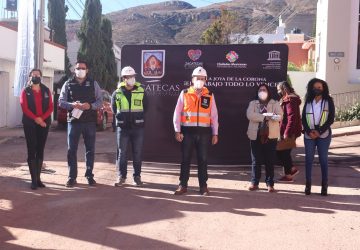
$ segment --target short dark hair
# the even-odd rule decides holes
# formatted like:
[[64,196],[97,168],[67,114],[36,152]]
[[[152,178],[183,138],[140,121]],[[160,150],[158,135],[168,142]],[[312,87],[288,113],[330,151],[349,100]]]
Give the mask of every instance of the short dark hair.
[[29,73],[29,77],[31,77],[32,73],[36,71],[39,72],[41,77],[42,77],[42,71],[41,70],[37,68],[33,68]]
[[313,92],[313,88],[315,84],[316,83],[318,82],[322,84],[323,88],[322,98],[326,100],[332,99],[329,93],[329,88],[327,82],[321,79],[317,78],[312,78],[308,83],[307,88],[307,92],[305,97],[305,101],[306,103],[310,103],[314,100],[315,96],[315,95]]
[[267,102],[271,100],[272,96],[269,86],[266,84],[262,84],[260,85],[259,85],[256,91],[256,94],[255,99],[258,100],[259,100],[258,93],[260,88],[264,86],[267,90],[268,94]]
[[75,65],[78,64],[85,64],[87,69],[88,67],[88,63],[84,60],[80,60],[80,59],[76,61]]

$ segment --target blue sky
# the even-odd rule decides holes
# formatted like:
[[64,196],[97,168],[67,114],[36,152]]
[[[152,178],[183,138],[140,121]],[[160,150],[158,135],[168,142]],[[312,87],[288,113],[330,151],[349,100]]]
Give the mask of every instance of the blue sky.
[[[101,0],[103,7],[103,13],[105,14],[110,12],[128,8],[146,4],[164,2],[164,0],[163,1],[155,0]],[[78,12],[81,16],[82,14],[82,10],[84,10],[80,7],[82,3],[85,3],[85,0],[65,0],[66,4],[70,7],[70,4],[75,10],[76,8],[76,11],[71,8],[70,9],[68,13],[68,17],[66,18],[73,19],[79,19],[79,15],[75,12]],[[212,4],[215,3],[224,2],[227,0],[193,0],[189,1],[185,1],[195,6],[196,7],[200,7]]]
[[[164,0],[101,0],[103,7],[103,12],[104,14],[115,11],[141,5],[155,3],[164,2]],[[83,5],[86,0],[65,0],[65,2],[69,7],[69,11],[66,19],[80,19],[80,16],[82,16],[83,9]],[[196,7],[200,7],[210,5],[214,3],[217,3],[229,1],[229,0],[184,0]],[[6,0],[0,0],[0,6],[1,12],[0,17],[2,18],[4,14],[3,10],[6,5]],[[45,12],[47,17],[47,9],[45,5]],[[47,6],[47,0],[45,0],[46,4]],[[23,0],[21,1],[27,1]]]

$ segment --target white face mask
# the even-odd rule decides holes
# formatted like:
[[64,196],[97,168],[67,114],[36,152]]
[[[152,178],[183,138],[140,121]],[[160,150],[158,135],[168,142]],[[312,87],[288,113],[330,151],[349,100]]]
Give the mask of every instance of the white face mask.
[[258,96],[260,100],[265,101],[268,97],[268,93],[263,91],[262,91],[258,93]]
[[75,73],[76,77],[81,79],[85,78],[87,73],[86,74],[86,70],[80,69],[81,70],[75,69]]
[[133,86],[135,85],[135,77],[131,77],[133,78],[129,78],[125,80],[127,85],[132,87]]
[[192,83],[194,83],[194,88],[197,89],[202,89],[204,87],[205,83],[205,81],[203,80],[196,80]]

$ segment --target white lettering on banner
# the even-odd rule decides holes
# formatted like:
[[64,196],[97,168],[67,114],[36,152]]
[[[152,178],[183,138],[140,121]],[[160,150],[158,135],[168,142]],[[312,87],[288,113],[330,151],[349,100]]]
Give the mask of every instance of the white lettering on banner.
[[[225,77],[221,76],[212,76],[214,77],[209,77],[207,82],[206,82],[205,86],[210,88],[227,87],[238,87],[251,88],[260,86],[261,84],[265,84],[271,87],[276,87],[278,83],[274,82],[267,82],[266,77],[241,77],[229,76]],[[181,90],[186,88],[190,86],[191,82],[189,81],[185,81],[180,84],[167,84],[163,83],[149,84],[145,85],[144,89],[149,95],[156,96],[177,96]]]

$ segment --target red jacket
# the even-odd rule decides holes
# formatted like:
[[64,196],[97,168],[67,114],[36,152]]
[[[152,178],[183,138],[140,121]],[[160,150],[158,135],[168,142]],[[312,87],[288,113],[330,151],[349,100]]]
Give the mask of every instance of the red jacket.
[[281,123],[280,133],[282,137],[291,137],[293,136],[298,137],[301,135],[302,129],[301,117],[300,108],[301,101],[300,97],[295,94],[291,94],[282,98],[280,101],[280,103],[284,113],[282,122]]

